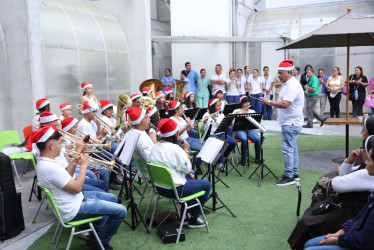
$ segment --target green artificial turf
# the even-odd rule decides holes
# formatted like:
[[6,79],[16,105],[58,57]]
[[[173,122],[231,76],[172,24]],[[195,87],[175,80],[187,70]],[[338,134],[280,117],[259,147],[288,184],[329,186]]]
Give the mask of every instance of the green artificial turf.
[[[290,249],[287,240],[296,223],[296,211],[298,192],[294,185],[283,187],[276,186],[274,177],[269,175],[264,178],[261,187],[257,186],[258,177],[247,178],[254,169],[253,165],[241,178],[233,171],[227,176],[221,177],[231,188],[225,188],[220,182],[215,186],[220,197],[236,215],[236,219],[224,208],[218,210],[207,215],[210,229],[210,233],[206,233],[205,228],[194,229],[184,228],[187,241],[176,244],[163,244],[155,230],[152,235],[148,235],[141,224],[134,232],[127,225],[122,224],[110,244],[116,249],[134,249],[144,245],[142,249],[270,249]],[[345,150],[345,136],[325,136],[299,135],[298,140],[299,152],[321,150]],[[264,143],[264,156],[266,163],[279,178],[282,174],[284,168],[283,155],[280,148],[281,140],[281,135],[268,135]],[[323,174],[301,169],[300,174],[302,189],[301,215],[310,204],[312,189],[318,179]],[[52,249],[51,240],[56,227],[56,222],[47,233],[33,243],[30,249]],[[173,211],[173,205],[166,199],[161,199],[156,213],[168,210]],[[362,137],[350,137],[350,150],[359,148],[362,142]],[[71,249],[83,249],[86,242],[74,236]],[[60,249],[65,248],[70,231],[65,229],[61,238]],[[146,198],[139,207],[140,211],[144,213],[150,197],[148,191]],[[254,148],[250,145],[250,153],[254,156]],[[139,202],[139,195],[135,193],[135,201]],[[206,205],[211,206],[213,201],[209,200]],[[126,221],[130,220],[130,214],[128,214]],[[243,167],[239,167],[240,171],[243,172]]]

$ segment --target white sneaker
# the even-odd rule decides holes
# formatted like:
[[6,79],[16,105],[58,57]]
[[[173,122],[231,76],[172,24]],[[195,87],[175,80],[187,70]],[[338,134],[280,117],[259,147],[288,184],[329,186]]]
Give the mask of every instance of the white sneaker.
[[319,123],[319,120],[318,120],[314,118],[313,121],[313,123]]

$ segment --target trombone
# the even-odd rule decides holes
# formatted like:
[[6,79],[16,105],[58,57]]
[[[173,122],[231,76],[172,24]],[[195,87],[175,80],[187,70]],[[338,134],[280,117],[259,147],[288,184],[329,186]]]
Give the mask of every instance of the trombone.
[[[112,171],[117,174],[118,172],[113,169],[115,165],[115,160],[107,161],[98,159],[91,157],[89,157],[89,161],[88,165],[92,168],[95,169],[100,169],[102,165],[108,168],[108,171]],[[72,161],[74,156],[79,156],[82,154],[72,150],[65,150],[65,157],[70,161]],[[96,166],[99,165],[99,167]]]

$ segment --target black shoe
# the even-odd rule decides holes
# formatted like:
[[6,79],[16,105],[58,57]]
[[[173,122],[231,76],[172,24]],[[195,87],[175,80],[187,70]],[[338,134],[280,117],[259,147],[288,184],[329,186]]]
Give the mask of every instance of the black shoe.
[[195,170],[196,174],[201,175],[203,174],[201,167],[202,166],[196,166],[196,172]]
[[116,178],[115,178],[112,180],[109,181],[116,185],[122,185],[122,181],[120,179]]
[[283,175],[281,180],[277,182],[276,183],[277,186],[282,186],[293,185],[295,182],[294,178],[287,177]]
[[261,160],[257,158],[255,160],[256,165],[257,164],[261,164]]
[[208,209],[203,208],[203,211],[205,215],[206,215],[210,214],[210,210]]
[[294,179],[295,181],[299,181],[299,175],[298,174],[294,174]]
[[199,218],[191,217],[188,221],[188,227],[191,228],[200,228],[205,226],[204,222],[203,220]]
[[110,184],[109,182],[109,189],[112,190],[119,190],[120,188],[120,187],[111,182]]
[[223,163],[222,163],[218,165],[219,169],[219,171],[223,173],[224,171],[225,173],[225,167]]
[[322,127],[327,119],[327,117],[325,117],[321,122],[320,126]]
[[240,162],[241,167],[242,166],[245,166],[246,164],[246,159],[244,158],[242,158]]
[[311,125],[305,124],[307,125],[303,125],[302,128],[313,128],[313,126]]

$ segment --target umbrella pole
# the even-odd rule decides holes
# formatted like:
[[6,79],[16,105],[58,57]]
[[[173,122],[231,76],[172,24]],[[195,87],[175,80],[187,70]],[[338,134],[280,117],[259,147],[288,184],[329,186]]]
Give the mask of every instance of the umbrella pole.
[[[347,83],[346,108],[346,120],[348,121],[349,117],[349,92],[350,88],[349,83],[349,71],[350,53],[350,34],[347,34],[347,79]],[[346,149],[345,156],[348,157],[349,153],[349,126],[348,122],[347,123],[346,126]]]

